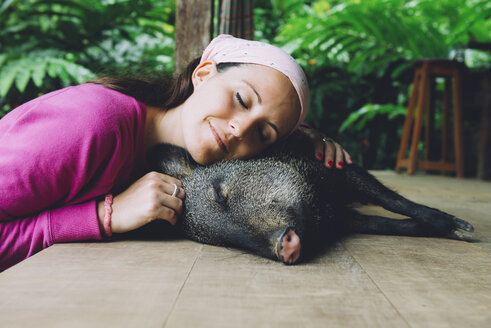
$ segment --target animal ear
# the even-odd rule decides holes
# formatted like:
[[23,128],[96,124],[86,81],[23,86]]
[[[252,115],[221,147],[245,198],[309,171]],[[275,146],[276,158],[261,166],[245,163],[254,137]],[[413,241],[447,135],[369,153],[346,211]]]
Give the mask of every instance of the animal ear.
[[167,144],[159,144],[150,149],[147,153],[147,162],[150,170],[155,171],[169,175],[178,179],[181,179],[191,174],[198,164],[194,161],[190,155],[185,149],[175,146]]

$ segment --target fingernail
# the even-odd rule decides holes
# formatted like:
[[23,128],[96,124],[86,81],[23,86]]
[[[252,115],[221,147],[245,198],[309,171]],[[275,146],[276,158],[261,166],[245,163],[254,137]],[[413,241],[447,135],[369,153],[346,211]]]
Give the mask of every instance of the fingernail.
[[332,160],[328,161],[328,163],[327,163],[330,168],[332,165],[332,161],[330,161]]
[[338,162],[338,166],[342,167],[343,166],[343,162],[339,161],[341,162]]
[[316,154],[316,156],[320,161],[322,158],[322,152],[321,154],[320,152]]

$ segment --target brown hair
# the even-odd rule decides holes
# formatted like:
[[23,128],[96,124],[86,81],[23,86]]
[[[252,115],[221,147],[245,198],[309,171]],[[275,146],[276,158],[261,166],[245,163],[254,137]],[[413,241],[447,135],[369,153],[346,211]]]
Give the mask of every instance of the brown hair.
[[[184,71],[175,78],[165,73],[160,73],[151,75],[131,76],[103,75],[95,79],[86,82],[93,83],[102,85],[130,96],[148,105],[168,109],[173,108],[181,104],[193,93],[194,89],[192,81],[192,75],[195,69],[199,64],[201,58],[197,58],[190,62]],[[217,65],[217,71],[222,72],[231,67],[239,67],[242,63],[221,63]]]

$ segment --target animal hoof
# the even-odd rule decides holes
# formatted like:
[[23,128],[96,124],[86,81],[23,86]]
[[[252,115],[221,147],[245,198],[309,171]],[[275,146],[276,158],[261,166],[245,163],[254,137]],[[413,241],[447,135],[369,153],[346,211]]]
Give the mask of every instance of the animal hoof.
[[454,230],[453,233],[453,237],[460,240],[468,241],[472,240],[472,233],[466,232],[467,231]]
[[461,219],[457,218],[454,217],[454,220],[458,229],[461,229],[470,232],[474,232],[474,229],[472,225],[465,221]]
[[289,228],[280,236],[279,241],[280,247],[279,258],[283,263],[288,264],[293,264],[297,261],[300,256],[301,244],[299,236],[290,228]]

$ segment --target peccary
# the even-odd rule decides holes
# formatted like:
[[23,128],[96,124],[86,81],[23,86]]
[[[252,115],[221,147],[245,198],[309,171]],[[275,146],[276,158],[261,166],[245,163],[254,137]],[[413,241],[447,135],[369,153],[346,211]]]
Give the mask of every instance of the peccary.
[[[187,237],[200,242],[239,248],[289,264],[297,263],[300,259],[313,254],[318,249],[335,239],[339,234],[354,233],[382,234],[416,236],[433,236],[469,240],[474,227],[465,221],[433,208],[412,202],[385,187],[364,169],[354,164],[345,166],[342,170],[326,168],[321,162],[312,158],[313,149],[301,133],[295,133],[287,139],[256,158],[221,162],[206,166],[197,165],[183,149],[168,145],[159,145],[149,153],[149,163],[153,169],[180,179],[186,192],[183,216],[177,225]],[[392,219],[376,216],[362,215],[350,206],[353,202],[371,203],[381,206],[390,211],[406,215],[408,219]]]

